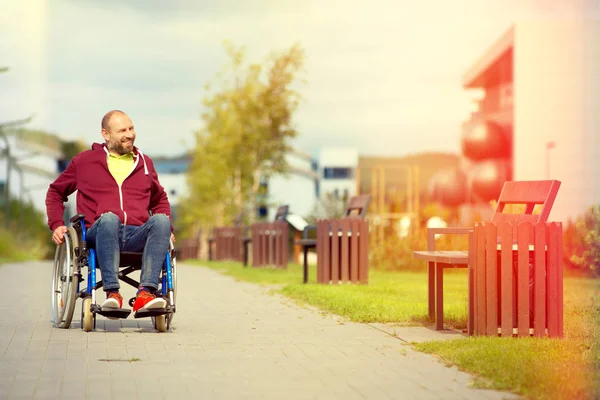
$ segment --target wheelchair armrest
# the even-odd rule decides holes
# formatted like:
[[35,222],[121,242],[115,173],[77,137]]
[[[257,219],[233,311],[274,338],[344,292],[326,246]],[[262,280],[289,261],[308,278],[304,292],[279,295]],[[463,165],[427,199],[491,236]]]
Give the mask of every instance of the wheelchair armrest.
[[70,223],[73,224],[80,220],[84,220],[85,219],[85,215],[83,214],[77,214],[69,219]]

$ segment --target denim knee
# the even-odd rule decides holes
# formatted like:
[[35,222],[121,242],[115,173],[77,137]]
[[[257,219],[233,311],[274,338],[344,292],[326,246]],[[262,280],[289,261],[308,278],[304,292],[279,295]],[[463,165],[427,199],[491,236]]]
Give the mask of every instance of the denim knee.
[[151,216],[148,222],[150,222],[155,229],[162,231],[168,231],[170,234],[171,228],[171,223],[169,217],[165,214],[156,214]]
[[104,229],[109,228],[107,229],[113,228],[116,230],[118,230],[120,226],[120,221],[119,217],[115,214],[111,212],[107,212],[105,213],[104,213],[99,217],[97,221],[98,225],[103,227]]

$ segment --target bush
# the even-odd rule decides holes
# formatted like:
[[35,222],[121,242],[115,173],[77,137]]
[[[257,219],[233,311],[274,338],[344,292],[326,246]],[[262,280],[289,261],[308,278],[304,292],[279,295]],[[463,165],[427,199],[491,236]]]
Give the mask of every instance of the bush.
[[574,222],[568,221],[565,227],[563,236],[564,262],[567,267],[574,270],[600,276],[600,206],[593,206],[588,209],[588,211]]
[[5,225],[6,219],[4,205],[0,209],[0,220],[2,223],[0,226],[0,259],[4,261],[19,261],[37,259],[52,258],[54,255],[55,247],[51,240],[51,234],[45,222],[44,215],[30,204],[23,203],[11,198],[10,209],[10,220],[8,226]]
[[[427,250],[427,229],[423,227],[417,231],[413,231],[404,237],[400,237],[392,231],[388,232],[381,241],[377,241],[376,235],[370,235],[371,239],[369,246],[369,263],[372,268],[385,270],[400,271],[421,271],[426,270],[427,266],[426,262],[414,258],[413,251],[422,250]],[[447,235],[441,235],[436,239],[435,250],[468,250],[468,236],[463,234],[451,234]]]

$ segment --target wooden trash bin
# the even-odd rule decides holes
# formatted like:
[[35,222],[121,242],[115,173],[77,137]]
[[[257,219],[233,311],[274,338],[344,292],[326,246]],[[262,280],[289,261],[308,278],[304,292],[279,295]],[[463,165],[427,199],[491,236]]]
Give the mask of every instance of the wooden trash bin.
[[332,283],[368,283],[368,223],[364,219],[352,218],[324,220],[317,221],[317,283],[327,284]]
[[256,267],[263,266],[273,266],[277,268],[287,268],[288,260],[288,223],[285,221],[274,221],[276,222],[257,223],[253,224],[251,228],[252,266]]
[[526,222],[518,224],[507,222],[489,223],[476,223],[474,230],[474,248],[475,254],[472,265],[474,282],[473,305],[474,334],[493,336],[533,336],[563,337],[563,286],[562,263],[562,223],[558,222],[547,223],[543,222],[535,223]]

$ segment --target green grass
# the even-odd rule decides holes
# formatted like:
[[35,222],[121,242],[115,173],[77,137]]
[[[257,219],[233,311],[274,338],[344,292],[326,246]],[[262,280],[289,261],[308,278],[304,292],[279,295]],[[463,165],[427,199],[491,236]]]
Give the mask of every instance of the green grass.
[[443,360],[465,370],[478,374],[481,378],[476,385],[498,389],[509,389],[533,399],[600,399],[600,300],[598,296],[600,288],[600,281],[582,278],[565,278],[565,301],[564,308],[565,337],[561,339],[535,338],[500,338],[476,337],[461,339],[445,343],[439,341],[415,344],[416,349],[437,355]]
[[[315,285],[316,268],[312,266],[309,271],[309,285],[302,284],[302,266],[290,263],[287,270],[268,268],[244,268],[235,262],[201,262],[202,265],[240,280],[265,285],[276,285],[275,290],[302,303],[309,304],[356,322],[399,322],[406,325],[419,325],[427,323],[427,276],[419,272],[388,272],[370,271],[369,285]],[[467,275],[465,269],[445,272],[444,308],[445,323],[457,328],[466,328],[467,310]]]
[[[512,391],[533,399],[600,399],[600,280],[577,277],[564,277],[564,311],[565,335],[564,339],[475,337],[444,341],[435,341],[412,344],[417,350],[433,354],[448,364],[452,364],[477,376],[475,386]],[[357,322],[392,322],[403,325],[431,325],[427,320],[427,275],[423,272],[398,272],[370,271],[369,285],[315,285],[316,270],[313,266],[309,272],[309,285],[302,284],[302,266],[291,264],[286,271],[267,268],[243,268],[239,262],[201,262],[202,265],[240,280],[273,286],[273,290],[298,301],[347,318]],[[444,271],[444,320],[447,325],[462,329],[466,326],[467,312],[467,279],[466,270]]]

